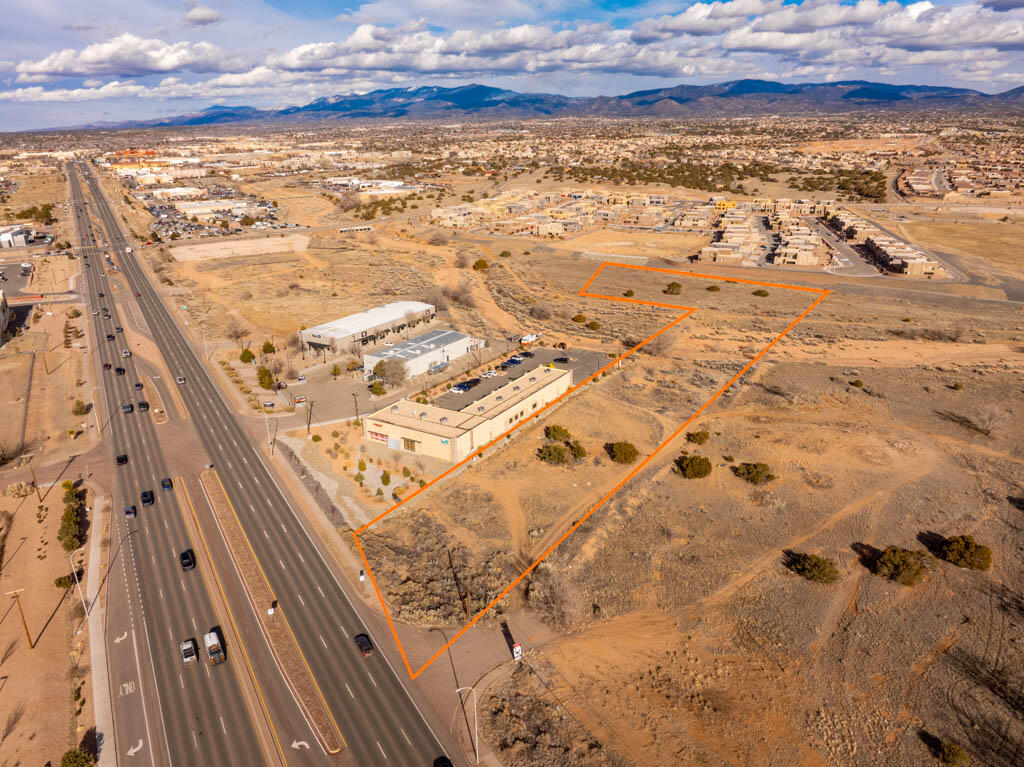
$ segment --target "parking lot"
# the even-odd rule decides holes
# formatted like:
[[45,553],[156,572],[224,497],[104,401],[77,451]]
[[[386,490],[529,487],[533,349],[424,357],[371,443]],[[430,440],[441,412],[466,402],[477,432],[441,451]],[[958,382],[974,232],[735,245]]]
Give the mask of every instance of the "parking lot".
[[0,290],[2,290],[11,298],[28,289],[31,277],[22,275],[22,269],[20,265],[25,259],[21,259],[11,259],[0,261]]
[[[575,385],[602,368],[609,360],[606,354],[594,351],[573,349],[563,350],[539,347],[529,350],[533,357],[524,357],[521,364],[511,366],[505,371],[498,370],[494,377],[480,377],[478,383],[466,392],[449,392],[437,398],[432,404],[454,411],[459,411],[509,382],[514,381],[541,366],[550,364],[557,368],[572,370],[572,384]],[[452,383],[469,380],[469,377],[462,377]]]

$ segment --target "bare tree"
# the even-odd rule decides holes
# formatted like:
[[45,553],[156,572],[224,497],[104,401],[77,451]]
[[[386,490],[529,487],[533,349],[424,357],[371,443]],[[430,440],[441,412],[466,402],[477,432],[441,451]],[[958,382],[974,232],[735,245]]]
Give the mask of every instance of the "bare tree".
[[0,745],[15,731],[25,712],[25,704],[20,702],[9,712],[3,728],[0,732]]
[[448,244],[448,240],[443,234],[439,233],[435,233],[429,238],[428,243],[433,246],[443,246]]
[[456,262],[456,266],[459,268],[467,268],[470,264],[471,259],[469,254],[465,251],[461,250],[457,253]]
[[404,360],[396,357],[390,357],[378,363],[373,370],[374,374],[382,378],[387,385],[394,387],[399,385],[405,381],[407,373],[406,364]]
[[249,331],[233,320],[228,326],[226,331],[227,335],[232,341],[237,342],[241,345],[241,341],[249,335]]
[[285,370],[284,375],[286,379],[293,380],[298,377],[298,373],[297,369],[293,366],[288,366]]
[[273,376],[277,377],[283,368],[283,362],[279,359],[275,357],[269,357],[265,363],[267,368]]

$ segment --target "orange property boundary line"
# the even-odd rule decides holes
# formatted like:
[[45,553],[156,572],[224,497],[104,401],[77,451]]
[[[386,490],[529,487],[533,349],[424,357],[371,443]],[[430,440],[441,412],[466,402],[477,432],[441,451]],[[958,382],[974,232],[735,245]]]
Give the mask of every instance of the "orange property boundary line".
[[[830,294],[830,290],[703,274],[665,268],[602,262],[580,291],[578,296],[672,309],[682,312],[679,316],[573,387],[550,403],[489,442],[353,532],[354,539],[410,677],[415,679],[531,572],[628,482],[636,476],[727,390]],[[618,268],[685,276],[695,278],[784,289],[819,294],[816,299],[673,432],[627,474],[560,537],[423,664],[420,668],[413,670],[360,540],[359,535],[433,485],[444,479],[510,434],[556,405],[562,400],[694,313],[698,308],[589,292],[589,288],[605,268]]]

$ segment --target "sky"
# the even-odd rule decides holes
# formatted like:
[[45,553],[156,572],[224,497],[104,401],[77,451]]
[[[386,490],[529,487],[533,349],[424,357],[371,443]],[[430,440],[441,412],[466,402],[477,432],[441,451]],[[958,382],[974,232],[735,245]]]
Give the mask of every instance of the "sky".
[[0,132],[150,118],[197,111],[214,104],[274,107],[303,104],[323,96],[392,87],[480,83],[522,91],[582,95],[615,95],[643,89],[761,77],[790,83],[858,79],[895,83],[958,86],[995,94],[1024,84],[1024,0],[888,0],[731,0],[708,2],[669,2],[665,0],[353,0],[110,0],[99,3],[64,0],[4,0],[4,22],[0,31]]

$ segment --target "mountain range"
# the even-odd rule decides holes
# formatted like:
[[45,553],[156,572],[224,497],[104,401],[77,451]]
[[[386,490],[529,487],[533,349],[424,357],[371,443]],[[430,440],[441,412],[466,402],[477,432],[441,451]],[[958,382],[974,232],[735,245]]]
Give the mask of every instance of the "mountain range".
[[97,124],[83,127],[122,128],[202,126],[228,124],[369,118],[448,119],[478,118],[519,119],[534,117],[718,117],[774,114],[785,115],[827,114],[865,110],[1024,110],[1024,86],[993,95],[974,90],[935,86],[899,85],[861,81],[789,84],[763,80],[746,79],[708,85],[685,85],[635,92],[613,97],[570,97],[556,94],[524,93],[477,84],[449,88],[434,86],[382,89],[363,94],[346,94],[320,98],[305,105],[276,109],[215,105],[198,112],[145,121]]

